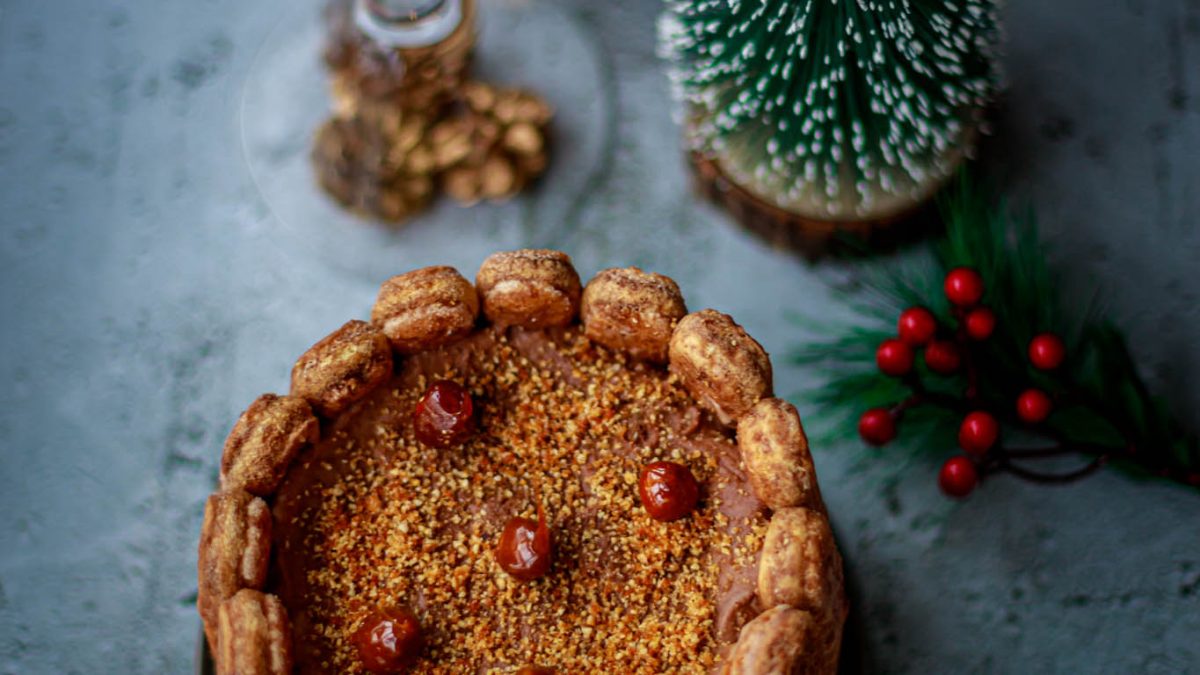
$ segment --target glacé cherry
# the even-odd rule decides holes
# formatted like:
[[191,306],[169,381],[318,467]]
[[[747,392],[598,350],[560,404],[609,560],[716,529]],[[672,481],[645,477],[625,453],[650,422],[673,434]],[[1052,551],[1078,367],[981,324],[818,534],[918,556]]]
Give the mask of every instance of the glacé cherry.
[[352,642],[356,645],[363,668],[378,675],[393,675],[406,672],[421,653],[423,641],[419,622],[411,612],[402,608],[379,609],[370,615],[353,635]]
[[550,532],[546,523],[543,509],[539,503],[537,521],[528,518],[514,517],[508,521],[502,533],[495,550],[495,558],[502,569],[513,577],[525,581],[537,580],[548,572],[552,562],[553,549]]
[[463,386],[448,380],[439,380],[430,385],[423,397],[419,400],[414,409],[413,422],[414,433],[420,442],[431,447],[444,448],[459,445],[466,441],[474,431],[474,405],[470,394]]
[[643,505],[651,517],[658,521],[668,522],[682,518],[694,510],[699,499],[699,485],[691,472],[685,465],[668,461],[659,461],[646,465],[641,472],[639,483],[639,494]]

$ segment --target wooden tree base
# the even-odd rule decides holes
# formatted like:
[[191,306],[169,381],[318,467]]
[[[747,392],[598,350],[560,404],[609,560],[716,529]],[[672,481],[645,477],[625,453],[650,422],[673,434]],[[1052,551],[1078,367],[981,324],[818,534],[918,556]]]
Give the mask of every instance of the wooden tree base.
[[692,151],[688,157],[697,191],[733,215],[739,224],[776,247],[796,252],[810,260],[828,256],[857,256],[891,249],[919,238],[938,227],[936,211],[927,204],[920,204],[900,213],[882,218],[863,220],[816,220],[787,211],[764,201],[730,179],[714,159]]

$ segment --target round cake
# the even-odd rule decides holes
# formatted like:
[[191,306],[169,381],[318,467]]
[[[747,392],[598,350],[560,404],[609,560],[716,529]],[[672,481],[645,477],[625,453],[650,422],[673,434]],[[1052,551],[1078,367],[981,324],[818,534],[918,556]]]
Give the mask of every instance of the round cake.
[[708,309],[689,314],[673,280],[634,268],[602,270],[584,287],[565,253],[525,249],[490,256],[472,284],[451,267],[429,267],[385,281],[368,322],[352,320],[316,344],[296,361],[289,395],[264,394],[241,415],[225,444],[219,489],[207,502],[199,554],[199,610],[220,673],[830,673],[835,672],[846,610],[841,565],[799,416],[792,405],[773,396],[771,364],[764,349],[727,315]]

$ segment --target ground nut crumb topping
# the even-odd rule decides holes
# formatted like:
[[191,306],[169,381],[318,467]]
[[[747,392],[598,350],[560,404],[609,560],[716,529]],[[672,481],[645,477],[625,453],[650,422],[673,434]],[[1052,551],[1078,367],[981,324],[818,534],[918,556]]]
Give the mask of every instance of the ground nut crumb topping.
[[[414,672],[511,672],[532,662],[561,672],[711,672],[729,646],[714,637],[720,591],[753,582],[767,522],[762,506],[749,492],[732,435],[699,409],[673,376],[593,345],[574,328],[547,332],[484,330],[453,346],[405,359],[399,373],[324,431],[323,440],[300,456],[276,498],[276,568],[273,587],[287,606],[297,630],[297,666],[301,672],[361,672],[350,638],[365,616],[381,605],[406,605],[419,618],[427,647]],[[421,445],[413,437],[410,415],[428,383],[443,377],[469,388],[480,414],[477,433],[462,447],[438,450]],[[548,576],[534,582],[520,582],[501,571],[491,554],[505,522],[514,515],[534,518],[540,501],[553,532],[555,559]],[[689,516],[668,524],[651,519],[638,501],[638,474],[643,463],[666,459],[687,465],[702,486],[700,506]]]

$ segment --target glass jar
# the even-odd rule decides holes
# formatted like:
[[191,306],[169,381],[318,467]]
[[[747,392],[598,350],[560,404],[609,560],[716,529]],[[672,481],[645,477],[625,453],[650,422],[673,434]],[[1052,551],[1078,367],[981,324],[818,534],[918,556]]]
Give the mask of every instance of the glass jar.
[[430,113],[462,85],[467,75],[476,37],[474,0],[332,0],[325,11],[328,38],[325,59],[332,73],[335,98],[352,99],[354,104],[366,102],[394,105],[402,109]]

